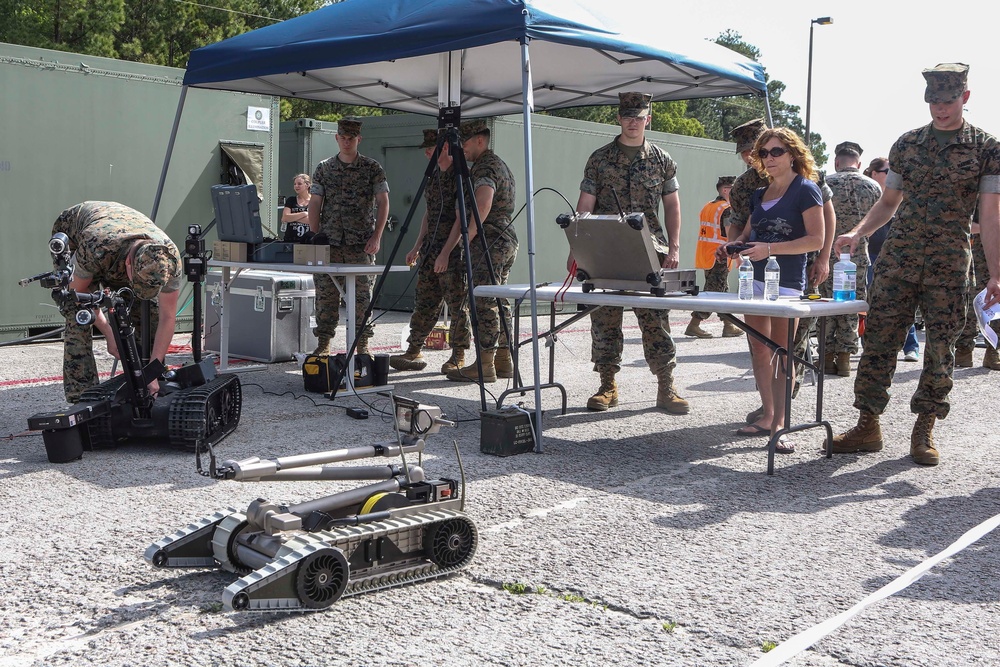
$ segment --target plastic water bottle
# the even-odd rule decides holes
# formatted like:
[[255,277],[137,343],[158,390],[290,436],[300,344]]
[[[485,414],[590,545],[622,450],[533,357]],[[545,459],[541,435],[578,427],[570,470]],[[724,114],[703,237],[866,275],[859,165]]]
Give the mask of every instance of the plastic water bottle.
[[754,277],[752,261],[747,256],[743,256],[738,272],[739,276],[739,300],[753,300],[753,283]]
[[779,291],[780,271],[780,267],[774,255],[768,257],[764,273],[765,277],[764,296],[765,300],[774,301],[778,299]]
[[857,265],[851,261],[849,253],[841,253],[839,261],[834,265],[833,274],[833,295],[834,301],[848,301],[855,300],[856,296]]

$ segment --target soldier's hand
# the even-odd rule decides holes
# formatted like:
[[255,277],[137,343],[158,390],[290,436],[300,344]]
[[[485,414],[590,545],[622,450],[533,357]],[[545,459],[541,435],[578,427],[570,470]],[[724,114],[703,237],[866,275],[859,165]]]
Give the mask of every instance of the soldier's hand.
[[405,258],[407,265],[411,267],[415,265],[419,256],[419,248],[414,248],[408,253]]
[[380,248],[380,238],[376,236],[372,236],[368,241],[365,246],[365,253],[371,255],[376,255]]
[[110,336],[106,338],[107,345],[107,349],[108,353],[112,355],[116,359],[120,359],[120,354],[116,343],[114,338]]
[[989,308],[999,303],[1000,303],[1000,278],[991,278],[987,283],[984,307]]
[[159,384],[157,379],[153,379],[148,385],[148,389],[151,396],[155,396],[159,390]]
[[448,255],[442,252],[435,261],[434,266],[434,273],[444,273],[448,268],[449,263],[449,259]]
[[679,264],[679,250],[673,249],[668,252],[660,267],[667,269],[676,269]]
[[[836,238],[833,244],[833,250],[835,257],[839,259],[839,253],[848,252],[853,255],[857,248],[858,239],[851,231]],[[849,249],[844,250],[844,246]]]
[[809,273],[809,286],[817,286],[824,283],[827,279],[830,273],[829,262],[821,257],[817,257],[812,266]]

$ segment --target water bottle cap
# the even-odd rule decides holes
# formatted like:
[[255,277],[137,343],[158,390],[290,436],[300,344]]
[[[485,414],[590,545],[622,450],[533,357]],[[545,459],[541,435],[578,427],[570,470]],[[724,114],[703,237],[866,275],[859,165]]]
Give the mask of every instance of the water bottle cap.
[[840,253],[840,260],[843,261],[849,261],[851,257],[850,253]]

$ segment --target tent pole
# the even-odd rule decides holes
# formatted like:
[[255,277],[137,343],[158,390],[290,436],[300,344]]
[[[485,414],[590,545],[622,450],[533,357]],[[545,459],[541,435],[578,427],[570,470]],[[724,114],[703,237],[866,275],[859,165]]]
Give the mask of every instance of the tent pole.
[[162,194],[165,184],[165,180],[173,150],[181,116],[185,102],[188,86],[182,86],[177,108],[168,141],[167,149],[150,216],[150,219],[155,222]]
[[[533,91],[527,38],[521,39],[522,64],[522,87],[525,166],[525,179],[530,297],[535,408],[535,451],[539,453],[543,452],[540,365],[538,339],[538,321],[535,267],[535,242],[534,227],[532,155],[531,126],[531,114],[533,110]],[[517,341],[509,341],[510,346],[517,345]]]

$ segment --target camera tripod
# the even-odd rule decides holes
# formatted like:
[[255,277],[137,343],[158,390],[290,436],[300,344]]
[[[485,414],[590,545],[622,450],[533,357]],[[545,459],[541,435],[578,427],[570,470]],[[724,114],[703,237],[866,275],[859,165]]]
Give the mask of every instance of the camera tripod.
[[[469,221],[465,194],[473,202],[472,213],[481,246],[490,277],[490,284],[498,284],[481,217],[475,202],[475,192],[459,134],[460,108],[456,106],[447,106],[439,110],[437,143],[408,211],[400,228],[399,236],[385,262],[385,268],[374,286],[371,302],[359,320],[363,325],[368,322],[383,287],[391,266],[411,223],[426,186],[438,167],[437,161],[446,143],[453,160],[453,170],[456,183],[457,203],[468,290],[470,322],[477,351],[476,364],[479,377],[483,376],[482,360],[479,351],[478,315],[473,291],[474,283],[469,231]],[[503,332],[510,345],[515,345],[517,341],[511,341],[511,329],[506,317],[501,317]],[[345,368],[350,368],[351,364],[345,364],[344,369],[340,369],[334,380],[331,398],[335,397]],[[486,392],[484,383],[479,381],[481,409],[486,410]],[[348,360],[353,356],[357,339],[347,353]],[[497,298],[498,307],[503,311],[503,299]]]

